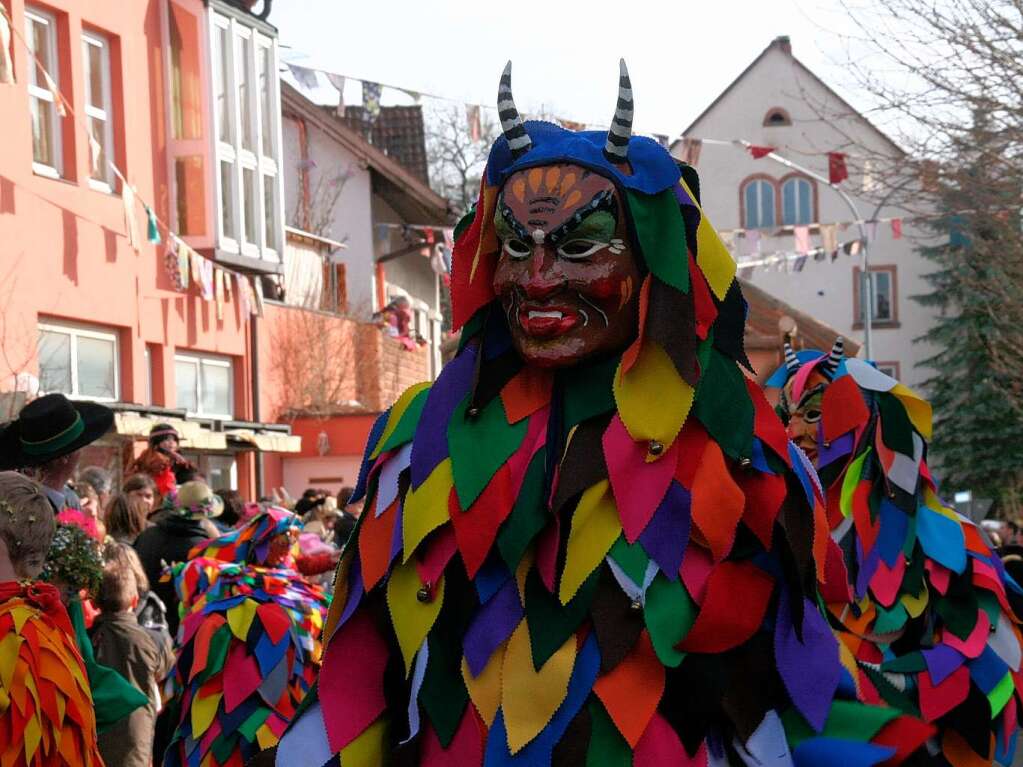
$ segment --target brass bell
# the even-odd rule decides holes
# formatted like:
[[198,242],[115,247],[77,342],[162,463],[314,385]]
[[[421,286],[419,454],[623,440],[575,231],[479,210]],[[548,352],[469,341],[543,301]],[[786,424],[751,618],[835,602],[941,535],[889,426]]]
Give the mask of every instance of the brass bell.
[[630,605],[630,609],[637,612],[643,610],[643,605],[641,601],[635,598]]
[[480,410],[477,406],[470,406],[467,411],[467,415],[471,418],[475,418],[479,416]]
[[752,460],[747,457],[742,457],[739,462],[741,468],[746,469],[750,468],[752,465]]
[[428,603],[431,599],[431,590],[429,584],[425,584],[417,592],[416,597],[418,601],[422,603]]
[[652,456],[657,456],[661,455],[664,451],[664,444],[656,440],[651,440],[648,445],[648,451]]

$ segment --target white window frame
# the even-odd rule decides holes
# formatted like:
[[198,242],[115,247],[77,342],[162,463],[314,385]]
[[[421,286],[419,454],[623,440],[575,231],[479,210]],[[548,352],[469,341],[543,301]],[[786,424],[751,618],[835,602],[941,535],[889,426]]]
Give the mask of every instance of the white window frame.
[[[100,330],[94,327],[75,324],[47,322],[38,322],[37,331],[42,331],[61,334],[70,336],[70,358],[71,392],[66,395],[72,398],[102,402],[118,402],[120,397],[120,345],[118,335],[115,331]],[[101,397],[83,394],[79,390],[78,355],[78,338],[89,338],[99,340],[108,341],[113,344],[114,356],[113,370],[114,374],[114,395],[110,397]]]
[[[226,31],[225,72],[228,100],[225,118],[231,122],[231,142],[220,140],[221,128],[216,107],[212,111],[212,139],[215,171],[216,227],[218,247],[227,252],[256,258],[278,264],[282,262],[284,230],[282,213],[284,203],[280,169],[281,131],[279,88],[276,64],[278,60],[277,40],[231,17],[210,9],[210,52],[216,54],[216,39],[219,30]],[[259,61],[264,50],[269,51],[268,89],[271,136],[263,136],[263,108],[259,78]],[[254,173],[254,241],[247,241],[246,234],[243,168]],[[238,76],[240,71],[247,79],[246,97],[249,101],[250,129],[254,146],[243,149]],[[234,232],[224,231],[223,206],[225,202],[221,177],[221,163],[229,164],[232,172],[232,187],[226,196],[226,203],[230,206]],[[272,210],[267,210],[264,187],[267,177],[273,182]],[[242,39],[249,40],[247,61],[238,62]],[[272,243],[266,239],[267,216],[273,218]],[[211,103],[215,104],[215,84],[211,77]]]
[[[50,125],[55,165],[51,166],[33,160],[32,166],[34,174],[56,179],[63,178],[62,119],[58,113],[54,95],[44,86],[33,82],[36,76],[36,62],[30,55],[29,60],[30,75],[26,78],[30,98],[49,103],[52,107],[51,112]],[[53,14],[32,6],[25,6],[25,33],[27,42],[34,41],[33,24],[45,25],[48,45],[51,56],[42,62],[44,67],[59,90],[60,83],[59,51],[57,45],[57,20]]]
[[[113,193],[114,187],[114,176],[111,166],[114,154],[113,106],[111,80],[110,43],[106,37],[91,31],[82,31],[83,69],[86,84],[90,80],[88,51],[90,46],[101,49],[101,84],[103,108],[85,102],[85,113],[87,117],[102,120],[104,125],[103,136],[93,137],[101,143],[105,166],[99,169],[104,179],[94,179],[90,172],[89,183],[90,187],[98,191]],[[87,95],[89,89],[87,85],[84,90]],[[90,148],[90,165],[91,163],[91,146]],[[89,129],[88,121],[85,128]]]
[[[781,226],[809,226],[815,224],[814,195],[814,183],[812,179],[801,175],[791,175],[780,184]],[[795,190],[794,195],[794,208],[795,220],[786,222],[785,211],[785,189],[791,184]],[[804,187],[808,196],[809,220],[800,222],[801,196],[800,191]]]
[[[177,390],[176,367],[178,362],[194,364],[196,368],[196,411],[187,411],[188,416],[211,418],[219,420],[229,420],[233,418],[234,402],[234,379],[233,360],[228,357],[217,356],[184,352],[179,352],[174,355],[175,367],[175,394]],[[232,412],[224,413],[206,412],[202,410],[202,369],[202,365],[209,365],[228,369],[228,402]]]
[[[876,270],[872,269],[868,272],[870,280],[871,318],[873,322],[893,322],[895,319],[895,308],[894,283],[892,271],[887,270]],[[880,294],[878,290],[878,275],[884,275],[888,284],[887,299],[888,297],[888,316],[882,317],[878,316],[876,311],[878,298]]]
[[[778,226],[778,198],[779,192],[777,184],[763,177],[757,177],[746,180],[741,189],[743,197],[744,211],[742,227],[748,229],[772,229]],[[770,190],[771,198],[770,208],[772,221],[768,224],[762,220],[764,190],[759,184],[763,184]],[[750,209],[746,202],[750,187],[756,189],[755,227],[751,225]]]

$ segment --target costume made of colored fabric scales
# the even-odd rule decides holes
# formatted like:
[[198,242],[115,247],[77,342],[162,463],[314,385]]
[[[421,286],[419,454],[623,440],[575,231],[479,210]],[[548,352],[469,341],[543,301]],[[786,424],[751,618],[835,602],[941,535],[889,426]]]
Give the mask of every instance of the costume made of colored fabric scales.
[[[556,765],[786,765],[865,764],[898,759],[916,748],[930,729],[900,713],[857,703],[834,636],[816,605],[816,586],[828,539],[823,503],[814,478],[762,394],[740,371],[745,310],[733,262],[698,205],[695,172],[680,169],[664,149],[645,137],[628,141],[629,173],[606,158],[604,132],[571,132],[546,123],[526,122],[531,148],[515,157],[505,137],[492,148],[477,207],[456,230],[452,292],[455,325],[463,325],[461,349],[433,385],[412,387],[375,423],[355,496],[366,498],[362,517],[339,566],[317,693],[308,697],[277,750],[276,765],[445,765],[498,767]],[[525,365],[511,344],[507,322],[491,288],[500,249],[494,230],[495,200],[511,172],[561,162],[583,166],[613,181],[626,205],[632,244],[643,263],[639,337],[622,354],[548,371]]]
[[975,524],[942,503],[925,457],[932,430],[930,405],[915,392],[863,361],[801,350],[766,383],[783,388],[782,408],[803,417],[798,405],[816,398],[811,406],[817,421],[818,470],[826,492],[828,518],[837,547],[831,550],[823,592],[843,646],[843,662],[853,675],[862,700],[886,704],[935,724],[939,728],[931,748],[954,766],[1012,763],[1020,712],[1021,636],[1017,616],[1023,606],[1023,591],[1007,574],[999,559],[988,547]]
[[56,589],[48,584],[0,582],[0,764],[13,767],[42,767],[103,765],[96,739],[96,724],[92,698],[82,659],[75,646],[73,628]]
[[329,600],[319,588],[308,583],[291,567],[289,557],[273,566],[264,566],[275,539],[301,527],[300,518],[282,509],[270,508],[242,527],[193,551],[189,563],[175,567],[175,578],[182,605],[181,648],[172,676],[174,692],[182,698],[179,723],[163,764],[219,767],[240,766],[261,750],[273,746],[313,682],[321,651],[320,635]]

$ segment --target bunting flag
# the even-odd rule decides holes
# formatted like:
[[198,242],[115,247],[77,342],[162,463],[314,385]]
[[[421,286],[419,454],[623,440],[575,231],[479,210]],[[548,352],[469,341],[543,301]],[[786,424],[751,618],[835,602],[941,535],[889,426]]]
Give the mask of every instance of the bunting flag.
[[481,117],[480,105],[467,105],[466,110],[467,123],[468,131],[471,141],[476,142],[480,141],[482,136]]
[[11,53],[11,30],[5,7],[0,4],[0,84],[4,84],[8,85],[15,84],[15,79]]
[[254,276],[251,283],[253,287],[252,295],[254,295],[253,305],[255,314],[260,317],[264,317],[264,295],[262,279],[258,276]]
[[1021,638],[1019,616],[1023,614],[1023,593],[1010,578],[974,523],[941,502],[925,457],[932,432],[932,408],[923,398],[864,360],[844,358],[839,343],[830,355],[807,349],[772,375],[766,385],[782,387],[781,407],[793,416],[813,408],[819,415],[814,436],[800,434],[801,443],[817,445],[817,464],[834,543],[829,543],[828,577],[822,590],[842,645],[843,665],[864,700],[885,704],[891,711],[920,716],[939,730],[933,742],[949,765],[1012,764],[1020,709]]
[[216,317],[218,321],[223,321],[224,315],[224,272],[218,268],[214,268],[214,287],[215,309]]
[[179,291],[186,291],[189,286],[189,265],[187,247],[176,238],[172,236],[168,243],[167,250],[165,254],[165,269],[173,289]]
[[894,240],[898,240],[902,238],[902,218],[893,218],[890,222],[892,237]]
[[[605,135],[526,123],[532,147],[516,159],[502,138],[492,150],[476,207],[457,225],[451,293],[454,325],[462,330],[461,348],[434,383],[409,388],[372,427],[353,499],[365,508],[339,565],[325,633],[329,640],[317,686],[282,738],[276,757],[278,767],[318,764],[382,764],[404,756],[423,765],[708,765],[728,749],[742,749],[750,764],[826,765],[896,763],[920,746],[932,728],[858,701],[841,664],[840,648],[816,602],[829,548],[823,495],[761,391],[742,374],[745,306],[733,261],[671,156],[651,139],[633,137],[628,143],[629,173],[604,157]],[[629,215],[631,245],[649,268],[638,291],[640,333],[625,352],[581,366],[554,370],[527,365],[512,349],[505,314],[492,288],[501,245],[493,230],[498,193],[504,184],[533,183],[537,194],[560,187],[565,164],[583,156],[587,168],[612,180]],[[896,748],[883,725],[902,720]]]
[[262,750],[274,746],[314,681],[321,654],[321,630],[330,601],[319,588],[308,583],[296,572],[290,555],[273,564],[270,558],[276,540],[285,539],[302,526],[299,518],[282,509],[270,508],[243,526],[195,549],[186,564],[176,565],[170,573],[181,600],[182,619],[178,635],[182,646],[170,678],[181,705],[177,726],[163,762],[166,767],[243,765]]
[[747,148],[754,160],[755,159],[760,159],[772,153],[776,150],[776,147],[770,146],[749,145]]
[[828,152],[829,183],[837,185],[848,178],[848,172],[846,164],[846,154],[839,152]]
[[761,233],[759,230],[747,230],[743,232],[742,243],[742,253],[746,256],[754,256],[760,253]]
[[362,86],[363,105],[370,120],[370,122],[374,122],[380,114],[381,106],[380,102],[382,90],[382,86],[377,83],[367,81],[363,81]]
[[137,216],[136,201],[133,187],[122,176],[121,181],[121,196],[125,222],[126,236],[130,247],[139,252],[141,242],[138,227]]
[[102,148],[99,142],[91,132],[87,129],[86,133],[90,151],[90,170],[95,173],[103,170],[101,163]]
[[253,299],[250,284],[245,276],[238,274],[233,276],[236,281],[236,285],[239,305],[243,322],[254,312]]
[[5,765],[101,766],[103,762],[98,749],[95,707],[82,658],[76,646],[74,629],[56,588],[41,582],[18,583],[11,581],[0,583],[0,761]]
[[795,252],[801,256],[805,256],[811,251],[811,244],[809,226],[794,226],[793,231]]
[[53,103],[57,113],[62,118],[67,118],[67,111],[65,101],[62,94],[49,73],[41,67],[37,67],[37,71],[42,73],[44,80],[45,86],[53,98]]
[[161,237],[158,226],[157,219],[154,212],[149,206],[144,204],[144,208],[147,218],[147,241],[157,245],[161,243]]
[[214,300],[214,266],[212,261],[200,256],[193,251],[193,264],[198,263],[200,289],[203,300],[208,302]]
[[838,235],[836,225],[832,224],[822,224],[820,227],[821,242],[824,253],[834,255],[838,249]]
[[314,89],[320,87],[316,70],[289,63],[287,66],[298,83],[305,89]]
[[344,90],[346,78],[344,76],[331,73],[325,73],[327,78],[330,83],[338,92],[338,103],[335,109],[336,116],[343,117],[345,113]]
[[865,241],[869,244],[876,241],[878,223],[876,220],[873,220],[865,222]]

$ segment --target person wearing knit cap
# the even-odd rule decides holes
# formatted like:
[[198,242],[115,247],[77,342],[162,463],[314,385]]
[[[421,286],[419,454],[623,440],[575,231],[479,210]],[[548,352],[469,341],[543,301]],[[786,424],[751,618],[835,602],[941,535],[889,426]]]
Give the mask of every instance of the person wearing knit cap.
[[179,453],[180,437],[177,431],[170,424],[158,423],[151,428],[148,438],[148,446],[129,467],[128,474],[145,474],[151,477],[155,483],[158,494],[161,498],[174,491],[179,483],[191,478],[182,475],[195,473],[196,467]]

